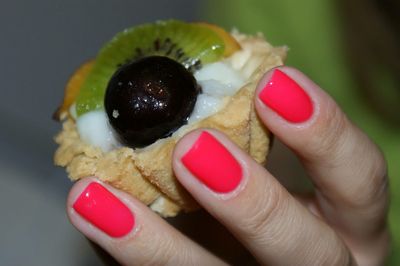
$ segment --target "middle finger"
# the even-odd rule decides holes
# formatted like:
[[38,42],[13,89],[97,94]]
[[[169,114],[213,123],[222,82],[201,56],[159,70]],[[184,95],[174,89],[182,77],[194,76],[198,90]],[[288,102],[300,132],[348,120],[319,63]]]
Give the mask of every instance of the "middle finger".
[[313,215],[290,195],[273,176],[219,132],[212,130],[203,131],[198,130],[190,133],[180,140],[175,149],[173,163],[175,174],[181,183],[207,211],[225,225],[249,250],[262,264],[281,265],[346,265],[351,264],[352,258],[347,248],[333,230],[323,222]]

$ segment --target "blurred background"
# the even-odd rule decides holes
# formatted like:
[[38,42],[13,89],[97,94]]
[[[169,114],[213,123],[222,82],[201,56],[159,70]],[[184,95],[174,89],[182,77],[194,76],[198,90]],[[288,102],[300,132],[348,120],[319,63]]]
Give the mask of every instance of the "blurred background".
[[[392,203],[389,219],[394,237],[394,251],[388,265],[400,265],[399,247],[400,237],[400,189],[400,116],[399,111],[400,89],[400,5],[398,1],[383,0],[323,1],[317,0],[295,1],[238,0],[192,1],[177,0],[159,1],[118,0],[114,1],[96,0],[78,1],[44,0],[39,2],[17,0],[0,2],[0,75],[1,79],[0,116],[0,265],[96,265],[100,263],[87,241],[69,224],[65,212],[65,199],[71,184],[62,168],[53,167],[52,157],[56,147],[52,140],[61,125],[51,120],[51,116],[62,98],[64,85],[73,71],[85,60],[94,57],[98,49],[117,32],[127,27],[160,19],[173,18],[188,20],[204,20],[217,23],[229,29],[235,27],[246,33],[262,32],[273,45],[288,45],[290,49],[287,64],[299,68],[325,89],[334,97],[355,123],[367,132],[382,148],[388,160],[392,194]],[[278,141],[269,161],[269,168],[273,173],[286,179],[295,178],[299,173],[304,176],[298,162]]]

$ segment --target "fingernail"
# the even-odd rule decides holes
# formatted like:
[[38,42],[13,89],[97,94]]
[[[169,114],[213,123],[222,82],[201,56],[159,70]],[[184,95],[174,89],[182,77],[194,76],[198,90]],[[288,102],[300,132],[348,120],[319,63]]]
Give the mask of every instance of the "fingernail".
[[307,121],[311,116],[313,112],[313,106],[310,97],[306,93],[296,82],[283,72],[276,68],[273,73],[271,78],[259,94],[259,97],[262,102],[277,113],[286,120],[293,123],[299,123]]
[[92,181],[85,189],[77,199],[73,205],[75,211],[92,224],[107,234],[112,237],[122,237],[129,233],[132,229],[135,223],[133,214],[120,200],[100,184]]
[[227,193],[234,190],[238,185],[242,178],[242,169],[240,165],[227,149],[214,137],[210,134],[206,132],[202,132],[199,137],[187,153],[183,156],[181,160],[184,165],[192,174],[209,188],[214,191],[220,193]]

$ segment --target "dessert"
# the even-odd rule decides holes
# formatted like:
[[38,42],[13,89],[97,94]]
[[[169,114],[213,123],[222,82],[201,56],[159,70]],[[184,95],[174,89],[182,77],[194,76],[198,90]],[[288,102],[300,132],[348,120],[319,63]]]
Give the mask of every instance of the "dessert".
[[265,162],[270,144],[270,133],[260,122],[253,107],[254,91],[259,80],[266,71],[283,63],[286,52],[286,47],[274,47],[267,43],[262,35],[248,36],[235,31],[229,33],[214,25],[203,23],[188,23],[172,20],[142,25],[125,30],[118,34],[102,48],[96,58],[83,64],[71,77],[66,87],[63,102],[55,113],[55,118],[63,122],[63,128],[54,140],[59,144],[54,158],[55,164],[66,168],[70,178],[76,180],[88,176],[94,176],[136,197],[163,216],[174,216],[180,211],[196,210],[199,206],[177,181],[172,171],[171,158],[175,144],[186,133],[197,128],[214,128],[222,132],[260,163]]

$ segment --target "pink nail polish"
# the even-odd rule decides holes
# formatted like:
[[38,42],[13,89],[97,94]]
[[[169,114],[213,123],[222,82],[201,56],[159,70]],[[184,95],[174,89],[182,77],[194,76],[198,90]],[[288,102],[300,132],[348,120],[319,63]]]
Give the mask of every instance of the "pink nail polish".
[[304,122],[310,118],[313,112],[313,106],[310,97],[306,93],[296,82],[283,72],[276,68],[273,73],[271,78],[259,94],[259,97],[262,102],[277,113],[286,120],[293,123],[299,123]]
[[134,217],[131,211],[115,196],[100,184],[92,181],[86,188],[77,199],[73,205],[75,211],[92,224],[107,234],[112,237],[121,237],[129,233],[135,225]]
[[202,132],[198,139],[187,153],[183,156],[181,160],[185,167],[198,179],[213,191],[220,193],[227,193],[234,190],[238,185],[242,178],[242,169],[240,165],[227,149],[214,137],[210,134],[206,132]]

